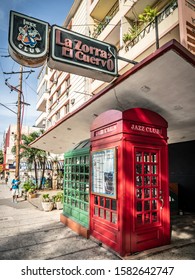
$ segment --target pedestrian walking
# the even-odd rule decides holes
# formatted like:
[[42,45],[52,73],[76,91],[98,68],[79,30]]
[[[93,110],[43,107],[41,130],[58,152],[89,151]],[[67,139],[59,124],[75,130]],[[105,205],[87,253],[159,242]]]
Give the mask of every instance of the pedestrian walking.
[[52,177],[50,173],[48,173],[47,182],[48,188],[51,189],[52,189]]
[[6,175],[5,180],[6,185],[8,182],[8,175]]
[[55,174],[54,172],[52,185],[54,190],[57,189],[57,180],[58,176],[56,172]]
[[46,180],[46,179],[43,175],[41,183],[41,188],[44,189],[45,188]]
[[19,183],[20,185],[19,177],[17,176],[14,177],[16,178],[12,180],[12,185],[11,189],[12,191],[13,203],[17,203],[17,199],[19,195]]

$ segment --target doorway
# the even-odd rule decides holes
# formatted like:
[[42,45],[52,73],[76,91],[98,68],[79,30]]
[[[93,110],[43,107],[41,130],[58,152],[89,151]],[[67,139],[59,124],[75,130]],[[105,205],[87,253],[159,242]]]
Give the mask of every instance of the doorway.
[[142,251],[150,248],[158,246],[162,246],[164,242],[164,226],[163,222],[165,219],[164,214],[165,216],[166,211],[164,211],[165,199],[167,202],[167,193],[163,188],[163,178],[162,169],[163,163],[161,162],[161,158],[162,148],[154,148],[134,147],[134,176],[133,180],[134,188],[133,201],[132,201],[134,210],[133,217],[133,227],[131,227],[131,248],[132,252]]

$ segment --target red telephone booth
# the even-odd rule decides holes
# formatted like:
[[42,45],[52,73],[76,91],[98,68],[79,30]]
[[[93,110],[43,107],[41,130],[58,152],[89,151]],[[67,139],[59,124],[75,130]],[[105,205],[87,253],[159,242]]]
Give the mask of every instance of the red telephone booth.
[[161,246],[170,243],[170,218],[169,201],[168,178],[168,158],[167,135],[167,122],[158,114],[149,110],[140,108],[135,108],[123,112],[111,110],[101,114],[94,121],[91,128],[91,183],[90,206],[90,229],[91,235],[117,252],[122,256],[145,250],[151,248]]

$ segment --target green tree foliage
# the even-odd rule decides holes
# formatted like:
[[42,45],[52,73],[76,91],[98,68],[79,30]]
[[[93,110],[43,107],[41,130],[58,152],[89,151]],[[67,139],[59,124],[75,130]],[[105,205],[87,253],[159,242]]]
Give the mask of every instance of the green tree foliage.
[[[35,175],[36,185],[38,186],[37,166],[38,162],[41,164],[42,168],[42,177],[44,177],[45,168],[45,164],[47,157],[47,152],[44,151],[39,149],[34,148],[29,146],[31,142],[32,142],[40,136],[43,132],[41,131],[39,132],[33,132],[28,135],[22,135],[22,139],[20,147],[20,157],[26,160],[30,170],[34,165]],[[12,153],[15,154],[16,149],[15,145],[12,149]],[[41,181],[40,184],[39,189],[41,186]]]
[[157,9],[155,9],[157,8],[153,9],[149,6],[147,6],[144,10],[144,12],[138,16],[140,22],[147,23],[151,22],[156,17],[158,13],[157,14]]
[[134,39],[141,31],[144,27],[145,26],[155,19],[155,18],[158,14],[157,10],[155,7],[154,9],[149,6],[146,6],[143,13],[138,15],[138,18],[136,18],[128,32],[123,35],[123,39],[124,43],[125,43]]
[[3,152],[4,151],[0,150],[0,164],[3,164]]

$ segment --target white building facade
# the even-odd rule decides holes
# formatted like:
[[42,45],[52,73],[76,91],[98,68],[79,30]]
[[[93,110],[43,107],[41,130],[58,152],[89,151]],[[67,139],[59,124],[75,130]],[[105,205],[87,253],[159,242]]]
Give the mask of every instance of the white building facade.
[[[76,109],[90,98],[90,79],[83,77],[60,71],[54,69],[50,69],[45,65],[42,69],[38,77],[38,90],[37,88],[38,95],[37,110],[42,112],[36,121],[36,126],[41,127],[47,129],[54,125],[62,118],[69,113]],[[68,28],[78,33],[88,36],[90,31],[88,24],[88,0],[82,1],[75,1],[73,5],[69,15],[65,21],[63,26]]]
[[[159,47],[171,40],[174,39],[180,42],[180,30],[178,4],[178,0],[166,0],[162,1],[150,0],[146,1],[134,0],[126,0],[120,1],[113,0],[109,1],[105,0],[87,0],[79,1],[75,0],[69,13],[64,22],[63,26],[76,32],[108,43],[116,46],[118,53],[118,68],[119,76],[134,66],[128,60],[139,62],[157,49],[157,38]],[[96,80],[60,71],[53,69],[49,69],[46,64],[42,69],[38,77],[38,95],[37,110],[42,112],[36,121],[36,126],[43,128],[47,131],[64,117],[75,110],[97,93],[109,84],[98,80],[98,73]],[[158,23],[156,31],[154,21],[150,22],[151,18],[147,18],[140,20],[140,15],[144,16],[145,10],[149,5],[150,8],[149,13],[156,14]],[[156,33],[158,30],[158,39]],[[126,62],[122,58],[127,60]]]

